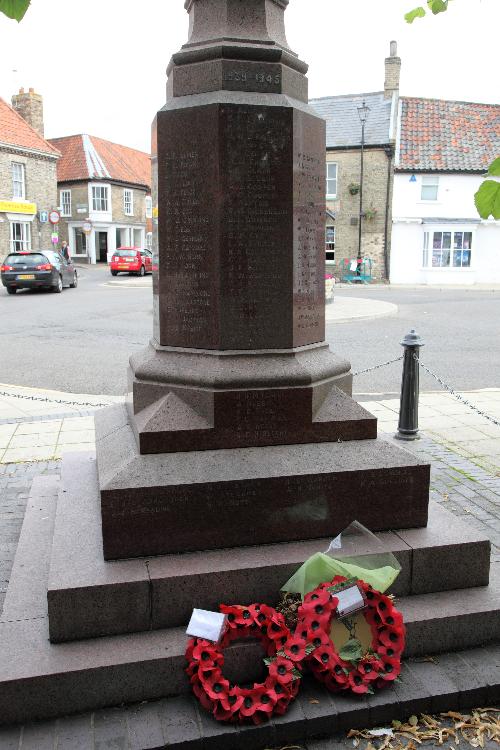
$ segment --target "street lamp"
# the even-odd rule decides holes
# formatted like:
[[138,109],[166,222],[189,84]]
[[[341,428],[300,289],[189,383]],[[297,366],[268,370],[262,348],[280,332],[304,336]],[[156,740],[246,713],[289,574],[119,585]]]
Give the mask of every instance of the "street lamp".
[[360,172],[359,211],[358,234],[357,270],[357,275],[361,276],[361,270],[362,254],[361,250],[362,230],[363,208],[363,183],[364,161],[364,149],[365,127],[370,110],[363,99],[362,105],[356,109],[361,123],[361,149]]

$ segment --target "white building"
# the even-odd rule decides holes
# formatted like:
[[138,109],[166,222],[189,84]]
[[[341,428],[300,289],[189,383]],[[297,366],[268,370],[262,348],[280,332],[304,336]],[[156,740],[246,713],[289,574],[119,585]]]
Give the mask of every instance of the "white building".
[[500,283],[500,222],[480,219],[474,204],[474,197],[488,166],[500,152],[500,106],[483,104],[413,98],[402,98],[400,102],[393,199],[393,217],[390,279],[392,283],[409,284],[455,284]]

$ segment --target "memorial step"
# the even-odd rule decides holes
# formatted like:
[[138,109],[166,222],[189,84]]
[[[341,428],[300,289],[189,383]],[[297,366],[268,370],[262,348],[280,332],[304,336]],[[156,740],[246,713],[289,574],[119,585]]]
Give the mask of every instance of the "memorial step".
[[[99,495],[93,454],[67,454],[63,460],[61,490],[57,507],[48,584],[48,605],[51,641],[56,642],[179,626],[188,623],[193,606],[210,610],[217,609],[220,602],[246,602],[259,601],[275,604],[282,585],[309,556],[328,547],[329,539],[322,539],[209,551],[107,562],[103,561]],[[398,596],[488,585],[490,542],[486,537],[435,503],[431,503],[428,528],[379,533],[378,537],[395,555],[403,568],[391,591]],[[361,555],[368,549],[360,547],[358,551]]]
[[409,660],[403,666],[400,682],[372,696],[332,695],[309,677],[303,679],[298,697],[284,716],[278,716],[259,726],[228,725],[217,722],[189,695],[156,700],[133,705],[98,710],[54,720],[42,721],[23,727],[19,725],[0,730],[0,747],[18,748],[21,732],[27,738],[35,736],[45,748],[42,740],[58,743],[50,746],[64,748],[77,741],[74,746],[97,750],[101,741],[139,750],[166,750],[171,747],[186,750],[257,750],[304,742],[357,728],[387,725],[395,719],[405,721],[412,715],[465,710],[479,706],[498,706],[500,698],[500,645],[442,654],[431,660]]
[[288,541],[336,535],[355,519],[374,531],[426,526],[428,514],[429,465],[421,462],[406,450],[385,440],[369,439],[356,441],[198,451],[151,455],[140,455],[125,406],[118,405],[96,413],[96,444],[105,559],[115,559]]
[[[37,529],[44,525],[49,529],[55,515],[57,483],[50,490],[46,482],[43,487],[35,480],[29,502],[0,627],[1,654],[0,659],[0,721],[5,724],[21,722],[180,694],[189,689],[184,672],[185,628],[172,628],[141,633],[97,638],[61,644],[50,644],[48,637],[48,619],[46,613],[46,593],[50,548],[50,534],[40,534],[39,543],[35,543]],[[475,647],[495,642],[500,631],[500,574],[492,569],[490,586],[398,598],[398,606],[404,614],[407,629],[407,657]],[[254,647],[249,643],[234,647],[235,656],[243,663],[255,660]]]

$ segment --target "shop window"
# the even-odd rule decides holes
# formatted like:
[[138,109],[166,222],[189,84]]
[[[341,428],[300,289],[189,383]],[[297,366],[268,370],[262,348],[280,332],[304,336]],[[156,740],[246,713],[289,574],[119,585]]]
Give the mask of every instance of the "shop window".
[[31,242],[30,223],[26,222],[10,222],[10,252],[14,252],[31,251]]
[[152,252],[153,236],[151,232],[147,232],[149,233],[146,233],[146,245],[147,249],[151,250]]
[[74,255],[87,255],[87,235],[80,229],[75,229],[75,246]]
[[60,193],[60,197],[61,215],[64,217],[71,217],[72,212],[71,201],[71,190],[61,190]]
[[335,227],[329,224],[326,228],[325,247],[325,251],[326,261],[331,263],[335,261]]
[[330,162],[326,162],[326,194],[327,198],[335,198],[337,194],[337,163]]
[[444,231],[424,232],[423,237],[422,263],[424,268],[428,267],[439,268],[466,268],[470,267],[471,261],[472,235],[472,231],[462,231],[442,230]]
[[24,164],[20,163],[12,162],[12,189],[13,199],[25,199],[26,194],[25,185],[25,169]]
[[146,196],[145,199],[145,208],[146,218],[152,218],[153,213],[152,206],[152,197],[150,196]]
[[421,200],[426,201],[437,201],[438,195],[439,179],[439,175],[422,175],[421,192]]

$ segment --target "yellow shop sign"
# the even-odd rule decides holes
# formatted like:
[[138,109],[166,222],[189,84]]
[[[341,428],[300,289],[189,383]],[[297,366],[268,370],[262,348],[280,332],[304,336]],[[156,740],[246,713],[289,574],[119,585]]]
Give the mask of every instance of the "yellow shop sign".
[[0,200],[0,212],[6,212],[13,213],[34,215],[37,211],[37,207],[35,203],[30,203],[10,201],[4,201]]

